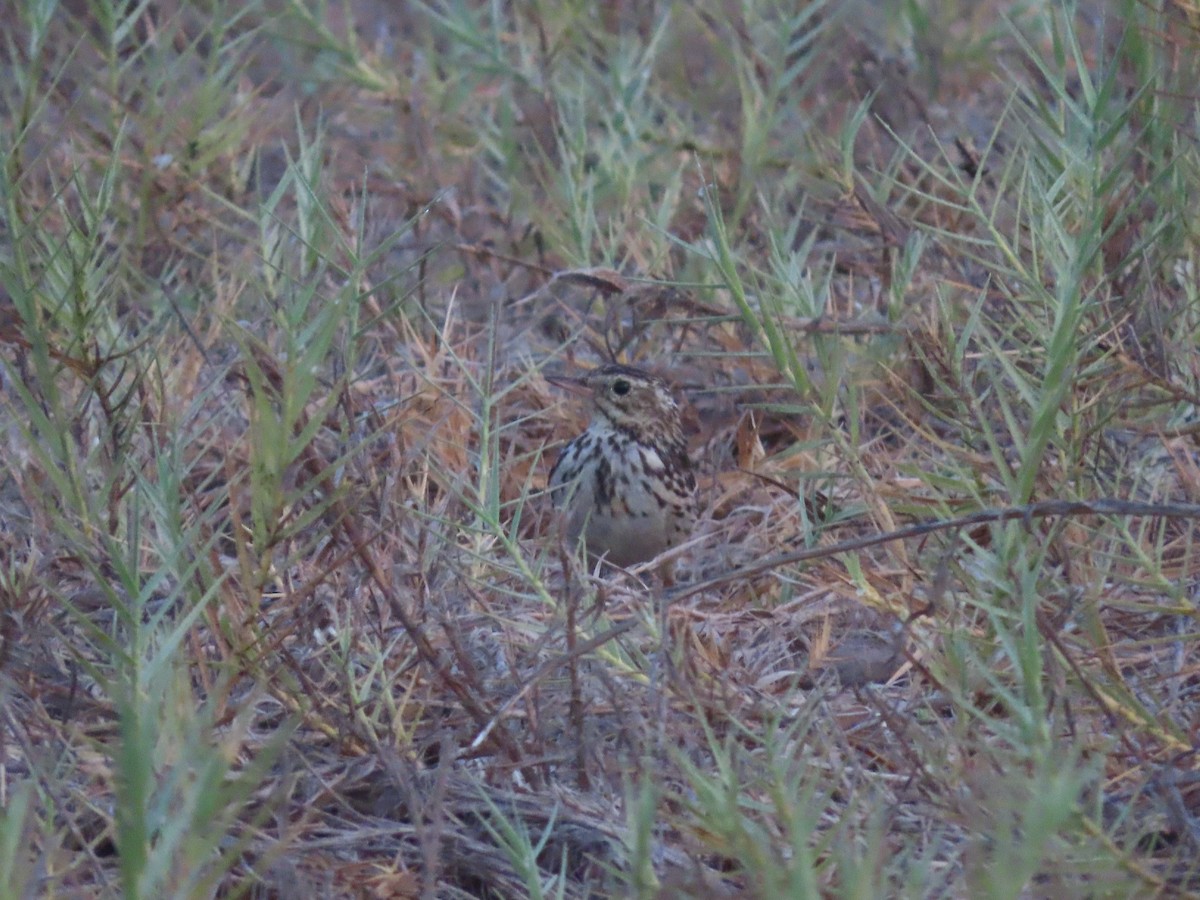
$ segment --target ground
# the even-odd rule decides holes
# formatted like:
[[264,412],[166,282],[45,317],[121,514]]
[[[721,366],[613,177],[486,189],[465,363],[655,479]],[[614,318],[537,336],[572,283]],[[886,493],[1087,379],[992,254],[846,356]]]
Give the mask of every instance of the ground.
[[[1197,145],[1200,8],[1194,3],[733,2],[150,2],[18,0],[0,54],[4,164],[0,179],[0,864],[10,896],[498,897],[1135,897],[1200,895],[1197,664],[1200,149]],[[611,361],[640,365],[668,379],[681,402],[700,485],[701,521],[665,581],[658,565],[596,570],[558,539],[544,487],[557,448],[586,424],[586,405],[546,380]]]

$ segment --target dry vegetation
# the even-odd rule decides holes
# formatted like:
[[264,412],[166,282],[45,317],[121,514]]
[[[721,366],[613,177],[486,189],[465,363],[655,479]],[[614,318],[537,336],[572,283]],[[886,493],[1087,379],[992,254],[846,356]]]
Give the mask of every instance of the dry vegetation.
[[[423,2],[16,0],[0,45],[3,166],[0,185],[0,897],[1137,897],[1200,894],[1200,658],[1197,647],[1200,390],[1200,7],[1192,0],[1048,2]],[[543,486],[556,447],[586,415],[542,376],[615,358],[664,373],[685,402],[705,514],[669,588],[646,571],[593,573],[551,538]]]

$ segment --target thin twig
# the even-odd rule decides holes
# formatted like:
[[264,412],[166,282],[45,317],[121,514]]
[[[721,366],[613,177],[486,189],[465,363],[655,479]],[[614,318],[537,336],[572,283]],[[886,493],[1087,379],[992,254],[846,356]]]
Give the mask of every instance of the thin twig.
[[783,566],[813,559],[823,558],[941,531],[956,529],[992,522],[1020,520],[1031,522],[1035,519],[1062,516],[1095,515],[1200,519],[1200,504],[1178,503],[1150,503],[1109,498],[1088,501],[1056,500],[1038,502],[1022,506],[986,509],[960,517],[922,522],[882,534],[866,535],[826,546],[785,553],[734,569],[704,581],[672,589],[666,592],[667,601],[677,601],[703,592],[723,584],[757,575]]

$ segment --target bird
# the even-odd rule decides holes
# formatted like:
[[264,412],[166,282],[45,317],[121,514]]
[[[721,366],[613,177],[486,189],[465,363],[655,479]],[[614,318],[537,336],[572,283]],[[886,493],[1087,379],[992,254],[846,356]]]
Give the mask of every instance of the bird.
[[[682,428],[680,409],[664,380],[641,369],[612,362],[577,377],[549,376],[552,383],[590,393],[592,417],[586,429],[563,447],[548,477],[551,499],[561,513],[565,536],[573,545],[582,539],[590,556],[623,568],[652,559],[691,536],[697,517],[696,479]],[[673,580],[669,565],[659,568],[666,582]]]

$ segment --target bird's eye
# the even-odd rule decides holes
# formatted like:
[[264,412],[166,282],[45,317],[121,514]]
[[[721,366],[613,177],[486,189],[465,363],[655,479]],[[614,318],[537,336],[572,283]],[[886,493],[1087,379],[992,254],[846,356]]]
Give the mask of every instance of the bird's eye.
[[616,379],[612,386],[613,393],[620,397],[628,394],[631,388],[630,382],[624,379]]

